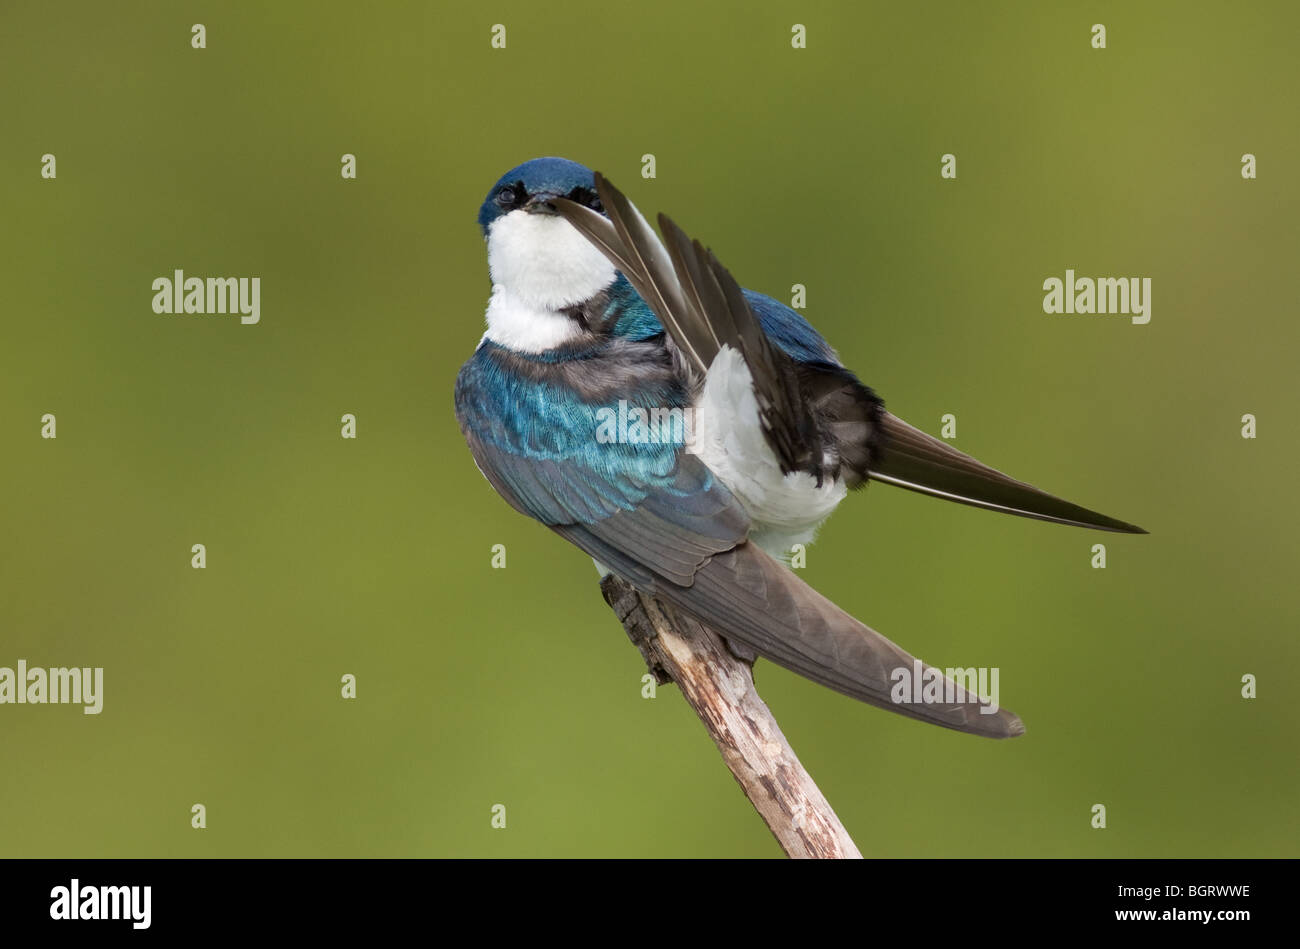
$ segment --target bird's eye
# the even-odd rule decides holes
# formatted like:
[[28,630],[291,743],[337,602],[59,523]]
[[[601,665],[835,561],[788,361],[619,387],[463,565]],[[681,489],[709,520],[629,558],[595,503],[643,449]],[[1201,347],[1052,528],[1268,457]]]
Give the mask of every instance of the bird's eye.
[[568,196],[571,200],[584,205],[597,212],[603,212],[603,205],[595,191],[591,189],[580,187],[575,187]]
[[503,207],[512,207],[519,203],[519,198],[520,190],[514,185],[507,185],[498,192],[495,199],[497,203]]

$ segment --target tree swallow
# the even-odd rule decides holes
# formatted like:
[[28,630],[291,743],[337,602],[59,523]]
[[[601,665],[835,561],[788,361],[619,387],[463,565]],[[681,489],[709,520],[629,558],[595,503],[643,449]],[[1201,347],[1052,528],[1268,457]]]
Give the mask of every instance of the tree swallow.
[[[456,378],[455,404],[458,422],[480,471],[511,507],[541,522],[641,591],[696,616],[735,646],[866,703],[946,727],[996,738],[1023,734],[1021,719],[953,683],[813,590],[783,561],[794,544],[806,543],[847,494],[872,479],[944,499],[1032,518],[1111,531],[1146,533],[1140,528],[1080,507],[1004,475],[892,416],[803,317],[772,298],[741,288],[713,254],[660,214],[661,240],[627,199],[599,174],[564,158],[537,158],[508,171],[490,190],[479,211],[492,284],[484,337]],[[676,417],[691,418],[690,431],[623,433],[611,420]],[[895,686],[915,670],[940,688],[902,698]]]

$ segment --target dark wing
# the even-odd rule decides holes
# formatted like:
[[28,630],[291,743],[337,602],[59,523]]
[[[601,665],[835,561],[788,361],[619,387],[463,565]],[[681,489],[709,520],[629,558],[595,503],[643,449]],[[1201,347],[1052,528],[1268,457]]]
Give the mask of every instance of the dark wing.
[[692,455],[679,454],[675,471],[648,484],[643,476],[622,477],[610,474],[611,464],[603,473],[577,459],[521,457],[468,429],[464,432],[472,454],[485,477],[512,506],[573,540],[581,532],[590,541],[577,545],[649,594],[662,583],[690,585],[700,563],[745,541],[750,519],[740,504],[704,464]]
[[886,411],[880,417],[883,449],[876,452],[868,474],[871,479],[968,505],[1059,523],[1117,532],[1147,533],[1144,529],[1070,503],[1008,476],[955,449],[945,442],[920,431]]
[[524,453],[501,442],[501,432],[475,410],[473,392],[458,386],[458,417],[476,462],[488,481],[515,509],[536,518],[649,595],[656,596],[698,617],[725,637],[746,644],[762,656],[798,674],[867,703],[949,728],[997,738],[1022,734],[1023,726],[1009,710],[994,710],[975,696],[957,692],[959,701],[943,704],[895,702],[890,695],[899,669],[911,676],[916,659],[821,596],[789,570],[747,541],[750,520],[737,500],[699,459],[680,451],[671,470],[662,475],[648,475],[614,453],[598,464],[580,455],[544,457],[536,452]]
[[743,643],[765,658],[804,677],[873,706],[954,730],[995,738],[1015,737],[1024,733],[1024,725],[1012,711],[991,706],[934,670],[954,701],[926,704],[915,691],[906,702],[892,692],[905,676],[919,690],[918,668],[923,680],[932,670],[893,642],[846,613],[752,543],[744,542],[697,565],[691,585],[636,579],[643,566],[634,553],[605,541],[603,525],[569,525],[553,529],[634,584],[638,589],[687,611],[727,638]]
[[[1118,532],[1147,533],[1141,528],[1066,501],[1005,475],[883,411],[879,398],[838,363],[810,362],[791,357],[786,346],[774,346],[750,303],[755,295],[742,290],[714,255],[662,214],[658,218],[667,250],[628,199],[597,172],[597,189],[610,219],[565,198],[554,202],[560,213],[599,247],[646,300],[696,377],[704,373],[723,344],[740,351],[753,377],[763,431],[784,471],[805,470],[822,478],[823,443],[834,444],[841,466],[829,473],[844,477],[852,488],[868,478],[947,500],[1046,521]],[[774,301],[768,301],[764,321],[777,329],[804,321]]]

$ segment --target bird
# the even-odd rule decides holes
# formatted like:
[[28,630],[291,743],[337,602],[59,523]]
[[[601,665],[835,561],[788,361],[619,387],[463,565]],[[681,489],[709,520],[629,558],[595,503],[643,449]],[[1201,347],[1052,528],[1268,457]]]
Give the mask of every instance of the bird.
[[[684,611],[719,633],[739,657],[762,657],[815,682],[868,704],[957,731],[1000,739],[1024,734],[1021,718],[953,682],[814,590],[787,563],[792,545],[808,542],[845,497],[874,481],[993,511],[1103,531],[1145,533],[1144,529],[1065,501],[1006,475],[891,415],[803,316],[769,296],[742,288],[714,254],[661,213],[658,236],[630,200],[602,175],[568,158],[546,157],[528,160],[500,176],[483,201],[478,214],[491,280],[484,335],[455,380],[454,405],[459,426],[482,476],[513,509],[540,522],[644,594]],[[944,687],[924,697],[896,688],[908,671],[922,671]],[[691,422],[646,427],[645,418]]]

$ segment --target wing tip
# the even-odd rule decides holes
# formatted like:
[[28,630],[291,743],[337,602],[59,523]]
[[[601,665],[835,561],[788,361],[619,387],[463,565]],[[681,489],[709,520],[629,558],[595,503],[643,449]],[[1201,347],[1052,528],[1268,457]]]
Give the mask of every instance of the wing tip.
[[997,739],[1006,739],[1019,737],[1024,735],[1026,730],[1024,723],[1016,714],[1004,709],[999,709],[994,715],[984,715],[982,709],[972,717],[979,720],[976,727],[968,727],[960,730],[982,737]]
[[[961,730],[983,737],[998,739],[1016,738],[1025,734],[1026,729],[1022,720],[1014,713],[1005,709],[999,709],[991,714],[987,714],[988,706],[982,702],[980,709],[968,719],[968,725]],[[974,725],[969,724],[973,719]]]
[[985,510],[1061,525],[1136,535],[1151,533],[1146,529],[1073,504],[1026,485],[1022,485],[1038,496],[1034,500],[1050,503],[1050,507],[1000,502],[970,494],[961,494],[939,488],[913,480],[908,480],[874,469],[867,471],[867,480],[872,480],[929,496]]
[[[952,730],[982,738],[1003,739],[1020,737],[1027,731],[1024,722],[1014,713],[1009,710],[991,706],[987,700],[981,699],[956,706],[949,705],[937,710],[923,704],[916,706],[881,705],[928,724],[938,725]],[[870,704],[878,704],[864,698]],[[854,694],[853,698],[863,698]]]
[[1094,524],[1083,524],[1079,526],[1087,526],[1118,533],[1124,533],[1138,535],[1145,535],[1151,532],[1139,526],[1103,515],[1097,514],[1098,522]]

